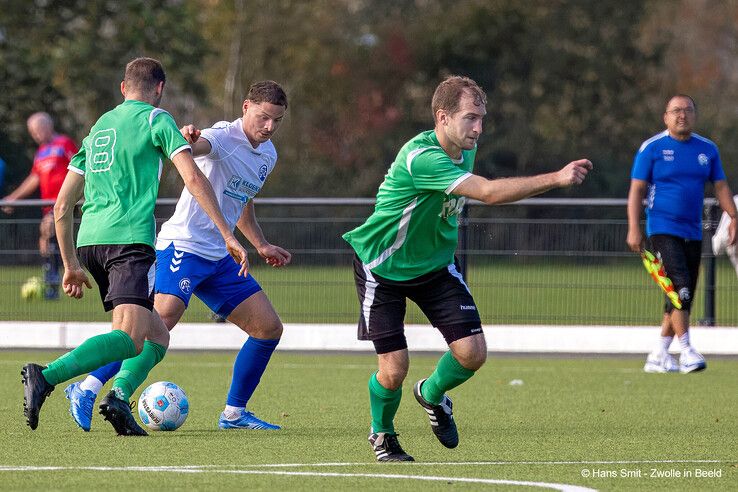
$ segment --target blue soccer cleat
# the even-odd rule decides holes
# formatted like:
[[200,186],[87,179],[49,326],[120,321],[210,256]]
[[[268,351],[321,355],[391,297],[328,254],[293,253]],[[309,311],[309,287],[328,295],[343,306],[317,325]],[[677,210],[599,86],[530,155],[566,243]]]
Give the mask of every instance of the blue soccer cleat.
[[260,419],[254,416],[253,412],[249,412],[244,409],[238,418],[231,420],[227,419],[224,412],[220,414],[218,425],[220,429],[240,429],[263,430],[278,430],[282,428],[279,425],[271,424]]
[[96,396],[91,390],[80,390],[80,382],[75,382],[65,388],[66,398],[70,400],[70,406],[69,410],[70,414],[79,427],[83,429],[85,432],[89,432],[91,427],[91,420]]

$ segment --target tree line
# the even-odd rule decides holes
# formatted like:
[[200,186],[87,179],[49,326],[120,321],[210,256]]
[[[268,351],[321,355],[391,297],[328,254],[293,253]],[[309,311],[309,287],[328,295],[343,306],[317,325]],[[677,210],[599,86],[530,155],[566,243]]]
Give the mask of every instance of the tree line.
[[[592,197],[625,197],[633,155],[642,141],[663,129],[663,104],[669,95],[683,91],[696,98],[699,115],[697,131],[718,143],[732,188],[738,181],[738,139],[736,26],[732,21],[738,14],[736,2],[603,0],[315,0],[310,2],[241,0],[97,0],[1,0],[0,13],[0,155],[8,164],[5,191],[27,174],[34,147],[24,127],[27,116],[42,109],[56,118],[58,130],[81,140],[97,117],[123,100],[118,89],[125,62],[136,56],[151,56],[163,61],[168,78],[163,105],[181,125],[192,122],[202,127],[239,116],[242,99],[251,82],[270,78],[283,84],[291,101],[287,116],[274,141],[281,158],[262,196],[372,196],[400,146],[418,132],[432,127],[430,100],[435,85],[448,73],[471,76],[488,92],[488,112],[477,158],[477,173],[492,177],[533,174],[554,169],[570,160],[585,156],[595,162],[595,171],[584,187],[567,193]],[[163,176],[162,195],[175,196],[181,187],[174,172]]]

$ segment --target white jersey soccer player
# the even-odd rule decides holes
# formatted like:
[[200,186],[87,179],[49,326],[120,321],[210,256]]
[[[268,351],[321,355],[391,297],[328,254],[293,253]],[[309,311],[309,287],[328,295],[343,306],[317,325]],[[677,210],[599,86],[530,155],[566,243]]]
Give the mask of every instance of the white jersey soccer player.
[[[227,255],[224,244],[213,224],[186,189],[181,194],[174,214],[162,227],[157,240],[156,293],[154,306],[170,331],[178,323],[193,293],[219,316],[233,322],[249,335],[236,358],[231,386],[218,425],[222,429],[280,429],[278,425],[265,422],[246,410],[246,406],[255,389],[282,334],[282,323],[262,289],[251,275],[242,276],[243,271]],[[243,117],[231,122],[220,122],[202,131],[189,124],[180,131],[191,144],[197,165],[210,181],[228,226],[239,229],[270,266],[279,267],[289,264],[291,257],[289,252],[268,242],[256,220],[252,199],[259,193],[277,161],[277,153],[270,139],[279,127],[287,108],[287,99],[283,90],[275,81],[264,81],[252,85],[243,106]],[[71,414],[80,427],[89,431],[94,399],[101,386],[118,370],[110,365],[93,372],[82,384],[75,383],[67,389]]]
[[[268,140],[254,148],[244,133],[242,119],[231,122],[222,121],[202,131],[200,137],[210,142],[211,150],[207,155],[196,157],[195,161],[213,186],[222,212],[231,228],[235,227],[242,214],[244,206],[258,194],[268,176],[276,166],[277,154],[274,145]],[[173,244],[175,250],[188,252],[210,260],[219,260],[227,254],[224,243],[213,223],[200,207],[190,192],[185,188],[182,192],[173,216],[163,224],[156,243],[157,250],[162,250]]]

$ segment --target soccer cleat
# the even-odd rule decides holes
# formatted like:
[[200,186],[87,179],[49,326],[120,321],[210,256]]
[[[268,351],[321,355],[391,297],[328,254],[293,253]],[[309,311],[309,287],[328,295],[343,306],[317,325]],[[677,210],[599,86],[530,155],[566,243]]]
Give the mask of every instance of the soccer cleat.
[[448,448],[455,448],[458,444],[459,440],[458,433],[452,410],[452,400],[445,394],[440,404],[436,405],[430,404],[421,394],[421,386],[427,379],[422,379],[415,384],[413,391],[415,398],[428,414],[432,430],[435,435],[441,443]]
[[407,454],[402,448],[399,443],[397,434],[383,433],[372,433],[369,434],[368,440],[376,456],[377,461],[384,462],[415,461],[413,457]]
[[99,408],[99,413],[103,416],[105,420],[109,421],[116,431],[118,435],[125,436],[148,436],[147,432],[137,424],[131,412],[131,405],[117,396],[115,390],[111,390],[101,401]]
[[27,425],[33,430],[37,429],[40,410],[46,398],[55,389],[54,385],[49,384],[42,374],[44,367],[33,363],[28,363],[21,369],[22,381],[24,388],[24,414],[27,421]]
[[643,369],[645,373],[658,373],[679,372],[679,366],[672,356],[665,350],[651,352],[647,357],[647,359]]
[[701,371],[706,369],[706,363],[704,357],[693,348],[691,346],[682,351],[679,360],[679,371],[682,373],[688,373]]
[[218,424],[220,429],[239,429],[262,430],[278,430],[282,428],[278,425],[269,423],[258,418],[251,412],[242,409],[241,413],[237,419],[227,419],[224,412],[221,413]]
[[96,395],[96,394],[89,390],[80,390],[80,382],[75,382],[65,388],[66,398],[70,400],[70,406],[69,411],[77,425],[85,431],[89,433],[91,426],[91,421]]

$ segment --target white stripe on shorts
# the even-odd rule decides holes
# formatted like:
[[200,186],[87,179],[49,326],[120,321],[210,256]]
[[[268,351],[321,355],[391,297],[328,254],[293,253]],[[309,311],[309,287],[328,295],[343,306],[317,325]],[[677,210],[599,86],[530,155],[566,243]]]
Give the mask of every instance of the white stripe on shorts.
[[371,272],[365,264],[362,264],[366,276],[365,289],[365,293],[362,305],[362,311],[367,331],[369,334],[369,325],[371,309],[374,300],[376,288],[378,284],[373,276]]
[[459,271],[455,268],[457,267],[453,263],[448,266],[448,270],[451,275],[459,280],[459,281],[466,289],[469,294],[471,294],[470,290],[464,280],[462,276]]

